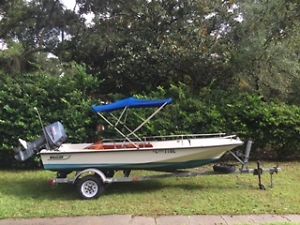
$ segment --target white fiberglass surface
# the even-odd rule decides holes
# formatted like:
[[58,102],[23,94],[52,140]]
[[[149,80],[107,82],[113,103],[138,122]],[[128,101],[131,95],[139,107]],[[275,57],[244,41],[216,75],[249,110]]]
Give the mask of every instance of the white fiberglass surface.
[[[184,139],[171,140],[159,141],[154,141],[146,142],[152,145],[152,147],[147,147],[144,149],[156,149],[175,148],[179,148],[202,147],[210,147],[214,146],[233,145],[241,145],[244,143],[238,139],[227,138],[221,137],[217,137],[215,138],[206,138]],[[86,148],[91,145],[93,144],[91,143],[70,144],[66,143],[61,146],[61,147],[57,150],[61,152],[78,151],[94,151],[96,150]],[[105,145],[122,145],[131,144],[128,142],[111,142],[107,143],[102,143]],[[119,148],[114,148],[102,150],[99,151],[111,151],[125,149],[129,150],[130,149],[135,150],[138,148],[123,148],[117,147]],[[137,145],[143,143],[141,142],[135,142]],[[41,152],[48,152],[50,151],[44,150]]]
[[80,165],[85,164],[94,165],[103,164],[107,165],[114,164],[132,164],[165,163],[177,163],[190,161],[197,160],[206,160],[217,159],[223,155],[227,151],[233,148],[235,146],[221,146],[217,147],[185,148],[169,149],[171,148],[157,150],[137,151],[121,151],[123,150],[115,151],[110,150],[104,153],[103,151],[78,151],[78,154],[74,154],[75,151],[65,154],[56,155],[58,152],[53,152],[50,154],[41,154],[41,156],[43,163],[48,165],[53,164],[73,164]]
[[154,148],[162,148],[191,147],[203,147],[216,146],[237,144],[239,145],[243,144],[243,142],[239,140],[235,139],[218,137],[219,138],[206,138],[186,139],[182,139],[163,141],[155,141],[151,142]]

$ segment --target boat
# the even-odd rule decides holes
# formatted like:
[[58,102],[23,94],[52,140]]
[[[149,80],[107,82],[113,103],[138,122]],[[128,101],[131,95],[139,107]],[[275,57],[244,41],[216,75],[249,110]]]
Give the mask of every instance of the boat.
[[[227,152],[243,144],[241,140],[234,135],[227,136],[223,133],[209,134],[195,134],[143,137],[137,136],[136,132],[140,129],[155,115],[163,108],[173,102],[172,98],[157,100],[151,100],[139,99],[131,97],[111,104],[92,106],[93,111],[101,117],[121,135],[124,139],[112,140],[103,140],[103,142],[74,144],[64,143],[57,143],[57,140],[50,141],[56,135],[56,139],[66,139],[66,135],[62,125],[59,121],[45,128],[46,138],[36,142],[42,143],[42,149],[40,144],[23,143],[24,149],[29,150],[33,153],[39,152],[43,165],[46,170],[59,171],[77,171],[89,168],[95,168],[103,170],[124,170],[128,169],[170,171],[181,169],[192,168],[202,166],[216,161],[220,158]],[[128,128],[130,134],[125,134],[121,132],[117,125],[125,125],[121,120],[127,110],[131,108],[150,108],[159,108],[145,120],[133,131]],[[118,110],[122,110],[121,114],[118,118],[114,116],[116,122],[114,123],[108,120],[109,119],[103,115],[107,113],[109,114]],[[39,146],[37,150],[33,150],[32,146]],[[24,157],[16,157],[16,158],[24,161]],[[18,154],[22,154],[21,150]]]
[[100,144],[64,144],[55,151],[47,150],[41,150],[40,155],[45,169],[57,171],[75,171],[87,168],[97,168],[103,170],[116,170],[135,169],[152,170],[169,171],[197,167],[214,162],[222,156],[228,151],[242,144],[242,142],[233,138],[232,136],[203,138],[191,138],[184,136],[175,140],[137,142],[133,145],[127,142],[112,142]]

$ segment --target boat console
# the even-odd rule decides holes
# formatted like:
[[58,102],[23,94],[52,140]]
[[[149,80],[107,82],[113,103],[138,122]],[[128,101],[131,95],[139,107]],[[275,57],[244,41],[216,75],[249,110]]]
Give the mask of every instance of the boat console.
[[57,121],[43,128],[43,132],[44,134],[40,136],[40,138],[32,142],[27,142],[21,139],[19,139],[19,141],[21,145],[22,146],[16,149],[15,150],[15,159],[19,161],[25,161],[43,149],[55,150],[61,146],[63,142],[67,140],[67,136],[64,129],[63,125],[58,121]]

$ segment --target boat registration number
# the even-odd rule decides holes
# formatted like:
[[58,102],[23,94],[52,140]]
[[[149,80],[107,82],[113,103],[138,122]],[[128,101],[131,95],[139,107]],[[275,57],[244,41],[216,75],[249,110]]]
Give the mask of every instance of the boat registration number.
[[169,154],[173,154],[177,152],[173,149],[166,149],[164,150],[153,150],[154,153],[158,153]]

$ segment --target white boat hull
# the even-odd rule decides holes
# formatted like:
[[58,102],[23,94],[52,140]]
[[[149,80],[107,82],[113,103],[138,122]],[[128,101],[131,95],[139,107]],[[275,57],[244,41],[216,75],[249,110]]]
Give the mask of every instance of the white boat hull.
[[190,168],[201,166],[213,162],[217,160],[228,151],[244,143],[238,139],[222,137],[217,137],[215,138],[207,138],[189,139],[162,141],[156,141],[150,142],[153,147],[138,148],[129,148],[107,149],[97,150],[85,149],[92,144],[64,144],[56,151],[42,150],[40,153],[43,164],[45,169],[57,171],[76,171],[88,168],[96,168],[104,170],[138,169],[161,170],[170,170]]

